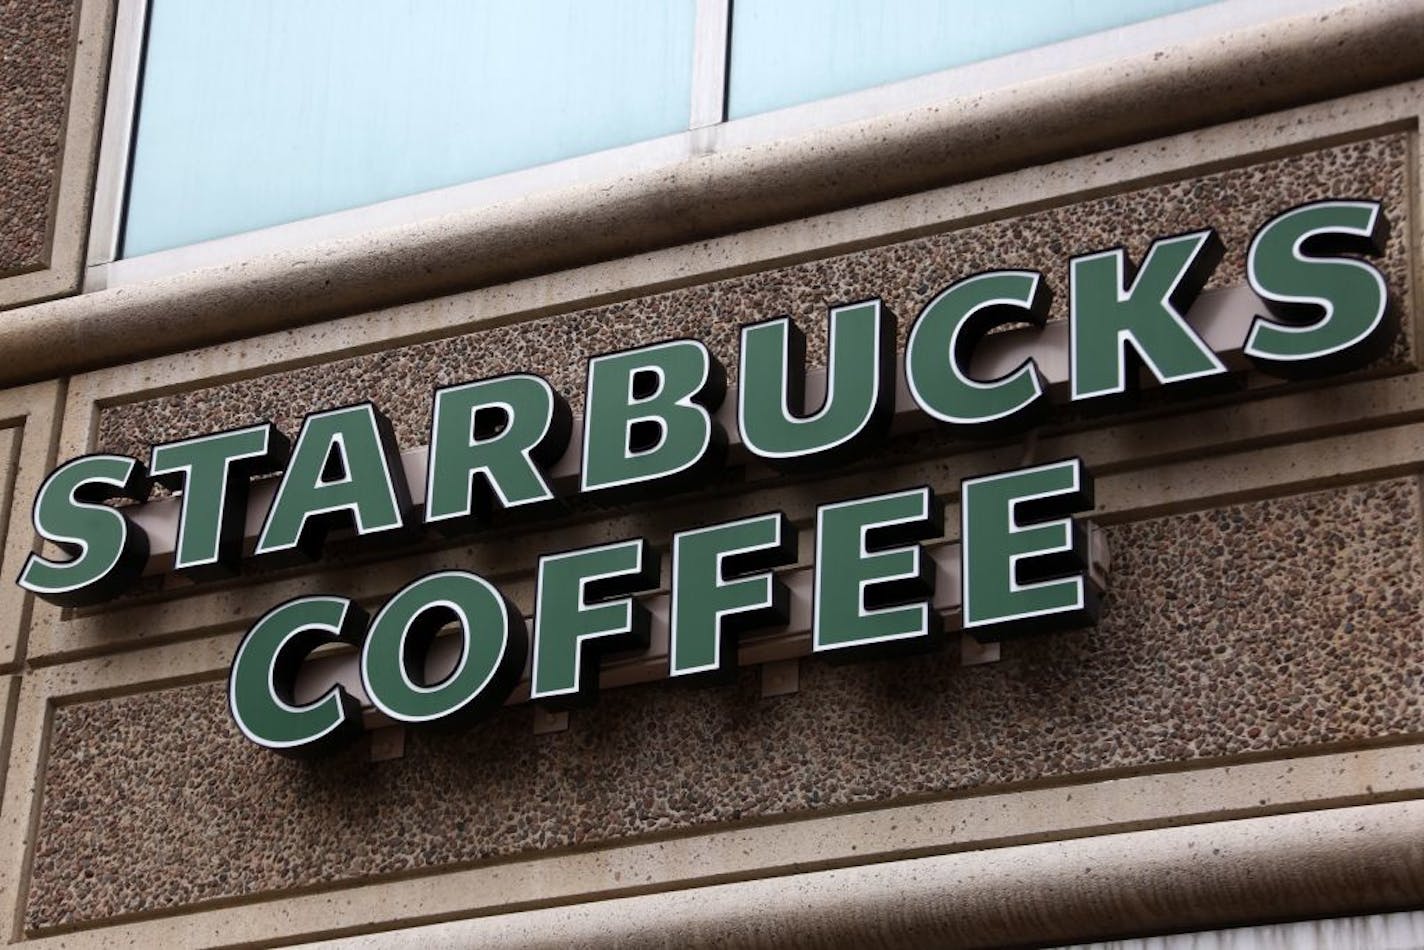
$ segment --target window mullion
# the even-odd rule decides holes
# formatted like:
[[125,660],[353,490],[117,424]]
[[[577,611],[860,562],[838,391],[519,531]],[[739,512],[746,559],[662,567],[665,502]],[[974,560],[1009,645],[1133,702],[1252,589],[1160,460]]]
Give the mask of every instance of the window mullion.
[[726,98],[732,0],[697,0],[693,62],[692,90],[689,129],[696,129],[718,124],[726,120]]

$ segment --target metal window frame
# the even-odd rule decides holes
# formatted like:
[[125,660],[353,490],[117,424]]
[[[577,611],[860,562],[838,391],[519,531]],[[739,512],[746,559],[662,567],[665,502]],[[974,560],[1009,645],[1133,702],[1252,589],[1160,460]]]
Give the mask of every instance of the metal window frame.
[[693,67],[689,131],[720,124],[726,120],[727,102],[727,86],[730,57],[730,37],[732,0],[697,0],[693,60]]
[[155,280],[201,268],[221,266],[266,253],[406,224],[443,214],[501,204],[531,194],[666,168],[710,154],[821,132],[843,124],[986,91],[1064,75],[1076,69],[1131,57],[1288,17],[1337,8],[1341,0],[1223,0],[1186,11],[897,82],[729,121],[726,117],[733,0],[696,0],[692,88],[688,131],[469,182],[131,258],[119,257],[141,87],[149,0],[119,0],[84,282],[85,292]]
[[105,265],[117,258],[121,243],[130,166],[137,121],[148,17],[148,0],[118,0],[98,164],[87,254],[85,288],[89,289],[89,273],[94,267]]

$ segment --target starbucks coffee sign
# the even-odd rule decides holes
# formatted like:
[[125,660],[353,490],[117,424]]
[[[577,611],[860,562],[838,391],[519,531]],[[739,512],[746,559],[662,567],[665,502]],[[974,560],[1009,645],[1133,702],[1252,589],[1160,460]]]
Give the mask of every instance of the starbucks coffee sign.
[[[171,569],[200,582],[234,574],[244,556],[270,564],[319,560],[329,530],[348,530],[364,544],[488,530],[495,516],[557,517],[568,494],[627,503],[702,484],[726,462],[729,446],[782,472],[818,472],[865,457],[884,439],[897,412],[897,380],[909,395],[904,409],[953,432],[1001,437],[1040,422],[1057,390],[1033,355],[994,375],[970,371],[1003,326],[1028,324],[1027,338],[1048,334],[1049,292],[1041,273],[998,269],[966,277],[942,289],[916,316],[900,354],[894,317],[877,299],[831,307],[823,397],[808,400],[804,337],[786,316],[741,327],[736,392],[729,393],[723,368],[701,340],[676,339],[590,358],[581,420],[546,380],[530,372],[475,380],[435,391],[423,480],[407,476],[390,423],[369,401],[311,413],[291,444],[270,422],[154,446],[147,461],[106,453],[73,458],[48,475],[34,503],[33,527],[66,556],[31,553],[17,582],[38,596],[62,606],[91,606],[118,595],[146,569],[151,545],[138,507],[112,507],[114,498],[145,502],[155,481],[180,494]],[[359,654],[360,683],[371,704],[396,723],[466,725],[504,704],[528,665],[531,699],[551,704],[591,700],[601,654],[647,646],[651,616],[636,596],[660,585],[660,554],[642,537],[539,556],[531,631],[497,586],[469,570],[443,570],[414,579],[370,616],[340,593],[302,596],[273,607],[243,636],[230,672],[232,717],[246,737],[267,748],[301,756],[325,751],[361,732],[361,706],[339,683],[309,702],[295,698],[297,672],[316,647],[343,642]],[[1245,250],[1252,314],[1231,348],[1259,371],[1288,378],[1314,377],[1360,369],[1383,353],[1398,334],[1384,279],[1365,257],[1382,254],[1387,232],[1379,201],[1329,199],[1292,208],[1265,222]],[[1186,316],[1225,251],[1213,229],[1159,238],[1137,263],[1120,247],[1070,259],[1064,399],[1088,407],[1118,406],[1145,380],[1181,392],[1240,379]],[[959,563],[962,627],[979,640],[1094,624],[1098,609],[1083,527],[1072,515],[1093,507],[1092,478],[1078,458],[966,478],[960,483]],[[944,631],[932,603],[936,572],[921,543],[944,537],[943,504],[927,486],[909,486],[818,506],[812,539],[811,650],[817,653],[877,652],[931,644]],[[688,527],[672,534],[667,676],[714,679],[735,669],[738,635],[786,625],[791,598],[781,569],[797,562],[798,532],[783,511]],[[436,681],[423,675],[433,642],[446,629],[459,644],[453,670]],[[256,476],[279,474],[254,536],[243,538]],[[557,493],[551,469],[571,454],[577,484]]]

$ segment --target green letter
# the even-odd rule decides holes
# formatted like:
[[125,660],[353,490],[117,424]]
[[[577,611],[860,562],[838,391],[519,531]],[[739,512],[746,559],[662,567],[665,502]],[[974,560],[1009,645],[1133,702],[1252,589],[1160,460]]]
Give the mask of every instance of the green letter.
[[943,510],[928,487],[823,505],[817,508],[816,561],[814,571],[813,648],[816,652],[865,647],[929,637],[940,632],[940,616],[929,606],[935,585],[935,568],[917,542],[942,535]]
[[1072,458],[1043,465],[963,480],[961,486],[961,563],[963,628],[979,640],[991,640],[1022,633],[1089,626],[1097,622],[1097,594],[1083,579],[1088,560],[1086,535],[1067,514],[1093,507],[1093,484],[1080,459]]
[[[1165,385],[1225,374],[1227,369],[1187,323],[1184,315],[1223,255],[1223,246],[1213,230],[1208,229],[1154,241],[1139,271],[1133,275],[1122,247],[1071,259],[1070,302],[1071,398],[1075,401],[1125,394],[1135,389],[1139,360]],[[1123,350],[1129,344],[1136,358],[1130,358]]]
[[895,319],[878,299],[830,309],[825,394],[819,410],[808,416],[805,406],[805,337],[788,316],[742,327],[741,336],[738,405],[738,429],[749,452],[784,470],[835,464],[863,452],[886,433],[893,415],[895,394],[894,359]]
[[174,570],[199,580],[234,574],[237,568],[247,510],[248,489],[251,477],[281,469],[289,450],[288,442],[269,421],[265,423],[156,446],[152,449],[150,471],[156,480],[174,492],[182,491]]
[[306,656],[317,646],[331,642],[358,643],[365,626],[365,614],[347,598],[316,595],[287,601],[265,614],[242,640],[232,666],[229,681],[229,708],[239,730],[254,743],[290,756],[314,756],[333,750],[361,732],[360,704],[341,686],[335,685],[310,704],[296,705],[294,694],[296,677]]
[[[655,481],[676,479],[676,483],[695,481],[708,468],[720,463],[725,436],[709,415],[720,403],[725,387],[722,371],[705,346],[694,340],[675,340],[633,350],[593,357],[589,362],[583,438],[581,487],[586,493],[614,489],[634,490]],[[665,481],[664,487],[674,487],[674,481]]]
[[331,523],[352,523],[358,537],[402,528],[410,508],[409,495],[390,422],[369,402],[308,415],[305,419],[288,466],[270,508],[254,552],[257,557],[297,552],[311,560],[319,555]]
[[710,673],[714,678],[729,676],[736,668],[735,636],[755,627],[785,625],[789,616],[790,592],[769,569],[796,560],[797,535],[785,514],[778,512],[674,534],[670,623],[670,677]]
[[488,523],[493,495],[504,509],[541,505],[555,498],[539,468],[555,463],[568,445],[572,419],[567,405],[541,377],[533,375],[508,375],[437,390],[434,402],[423,521],[443,527],[449,533]]
[[980,381],[969,374],[973,351],[988,331],[1001,325],[1026,322],[1041,328],[1046,321],[1052,293],[1036,271],[991,271],[964,278],[948,287],[928,303],[914,323],[907,342],[905,360],[907,384],[916,403],[933,418],[953,426],[974,427],[974,431],[998,433],[1032,423],[1037,413],[1029,410],[1043,407],[1044,380],[1033,358],[1026,358],[1012,371],[996,379]]
[[598,688],[598,659],[603,652],[647,646],[650,620],[646,608],[626,595],[657,586],[660,564],[645,539],[631,540],[541,557],[538,565],[531,700],[566,696],[570,702],[591,702]]
[[1249,247],[1247,270],[1250,286],[1263,298],[1275,321],[1258,316],[1253,322],[1244,351],[1262,371],[1288,378],[1312,378],[1361,368],[1386,352],[1399,331],[1384,279],[1375,267],[1364,261],[1340,256],[1346,252],[1382,255],[1389,228],[1378,201],[1337,201],[1307,203],[1278,215],[1258,231]]
[[[362,650],[360,663],[362,683],[373,705],[394,720],[410,724],[432,723],[444,719],[449,726],[467,726],[500,706],[518,681],[527,656],[527,640],[523,620],[492,585],[476,575],[458,570],[429,574],[409,584],[390,599],[373,620]],[[435,684],[426,683],[426,659],[440,629],[454,621],[461,639],[459,659],[454,670]]]
[[113,597],[141,573],[148,557],[148,539],[141,529],[129,523],[120,510],[101,503],[114,498],[145,500],[150,486],[143,465],[134,459],[116,455],[89,455],[74,459],[52,472],[42,485],[34,503],[33,522],[36,533],[72,556],[70,561],[52,561],[35,552],[27,557],[18,580],[19,585],[52,603],[71,607],[95,604]]

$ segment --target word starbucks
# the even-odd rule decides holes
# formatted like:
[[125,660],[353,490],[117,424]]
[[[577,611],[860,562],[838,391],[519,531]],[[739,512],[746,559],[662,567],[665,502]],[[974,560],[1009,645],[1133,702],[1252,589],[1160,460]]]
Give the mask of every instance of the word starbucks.
[[[370,402],[308,414],[293,445],[268,422],[155,446],[147,463],[113,453],[77,457],[50,473],[34,502],[34,529],[70,556],[29,555],[19,585],[58,605],[90,605],[115,596],[144,570],[150,546],[142,529],[106,500],[145,500],[152,479],[181,494],[173,569],[199,580],[233,573],[241,559],[250,480],[258,474],[282,473],[250,555],[263,561],[318,559],[331,528],[351,529],[357,537],[410,538],[421,527],[452,535],[488,526],[496,512],[549,514],[559,506],[548,472],[570,446],[575,420],[563,398],[537,374],[513,374],[441,388],[434,395],[423,499],[412,500],[390,424]],[[500,590],[473,573],[451,569],[421,577],[394,595],[370,618],[345,596],[303,596],[271,609],[245,635],[232,666],[229,696],[235,722],[254,743],[293,754],[321,752],[361,731],[359,704],[340,684],[304,704],[293,695],[297,670],[316,646],[341,641],[358,649],[362,688],[379,711],[401,723],[466,724],[504,703],[529,661],[532,699],[551,703],[592,698],[601,654],[648,644],[650,617],[635,595],[659,586],[660,558],[643,538],[541,556],[537,565],[532,637]],[[1292,379],[1362,368],[1387,348],[1398,333],[1381,272],[1357,256],[1382,254],[1387,225],[1378,201],[1331,199],[1291,208],[1262,225],[1246,250],[1247,280],[1262,305],[1247,330],[1241,351],[1259,370]],[[862,457],[886,434],[896,404],[895,318],[876,299],[829,309],[825,396],[816,408],[806,406],[805,340],[788,317],[741,327],[735,425],[745,453],[783,471],[816,470]],[[960,537],[962,626],[981,640],[1095,622],[1098,600],[1086,577],[1086,536],[1070,515],[1092,506],[1092,482],[1079,459],[1064,460],[962,481]],[[1122,248],[1072,258],[1069,267],[1068,398],[1089,406],[1131,395],[1142,376],[1168,387],[1228,380],[1229,370],[1183,316],[1224,254],[1222,243],[1209,229],[1157,239],[1136,267]],[[679,338],[589,359],[576,491],[593,498],[627,500],[697,484],[723,463],[729,438],[714,415],[726,395],[723,369],[702,341]],[[817,653],[929,644],[941,632],[931,605],[935,571],[919,543],[943,535],[941,504],[928,488],[916,487],[819,506],[815,522],[811,643]],[[1045,376],[1032,357],[997,379],[971,375],[972,356],[987,333],[1008,324],[1046,325],[1050,297],[1041,273],[998,269],[944,287],[916,316],[904,345],[903,374],[916,409],[956,432],[1001,434],[1036,422],[1049,400]],[[740,633],[787,624],[790,596],[775,569],[796,562],[797,534],[784,513],[774,512],[674,533],[668,625],[670,677],[711,677],[733,670]],[[452,626],[460,648],[452,673],[427,683],[424,662],[438,632]]]

